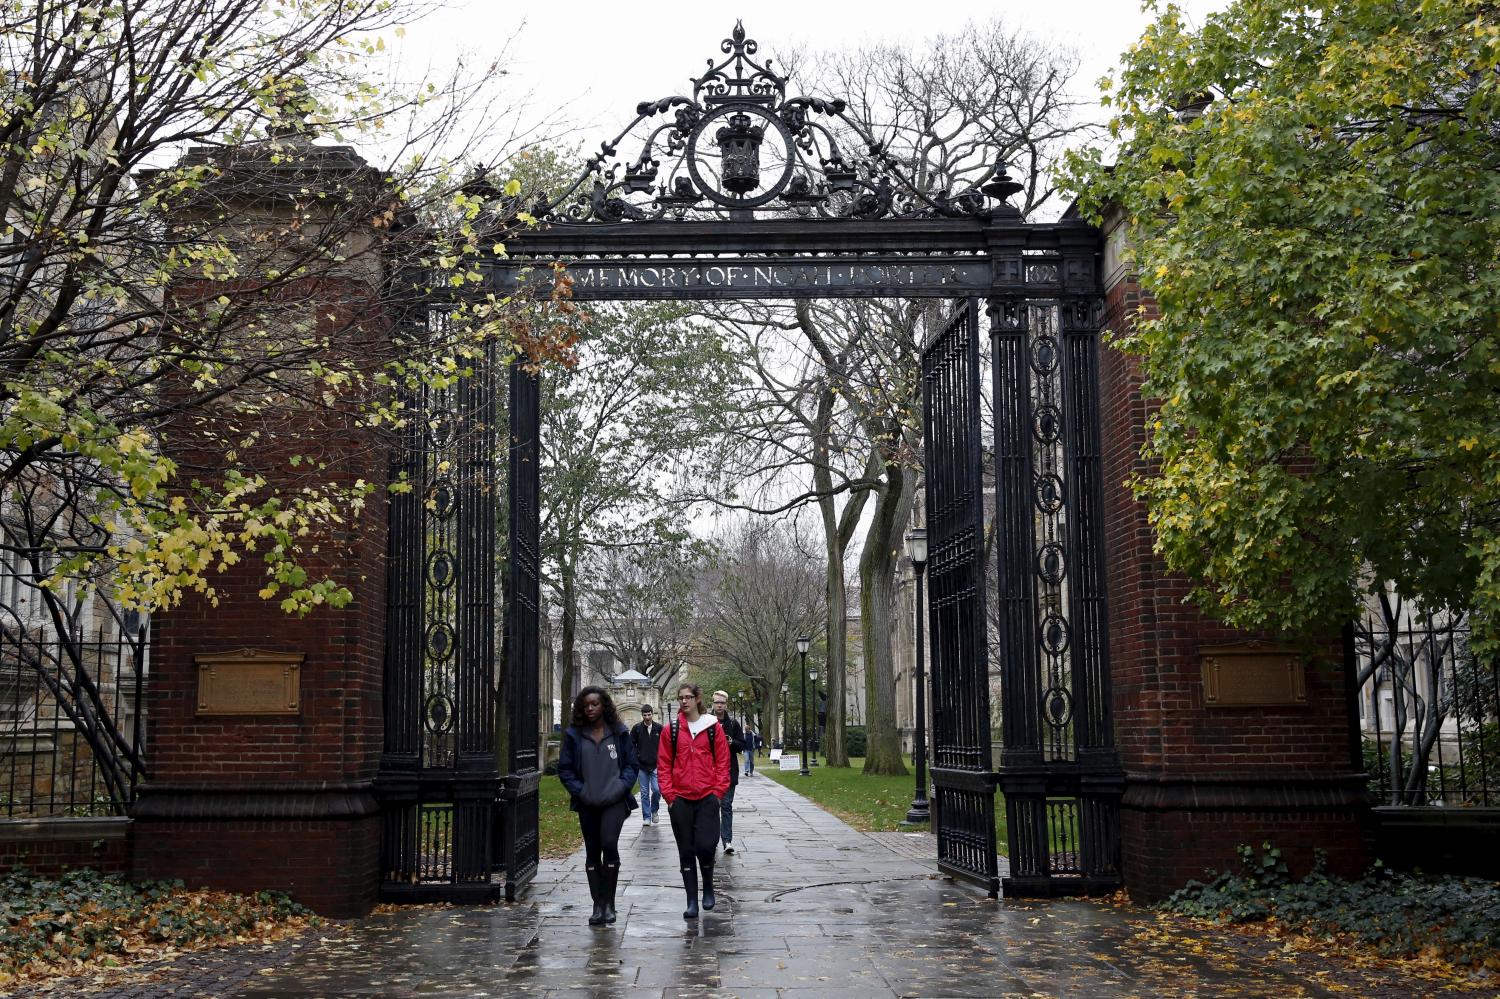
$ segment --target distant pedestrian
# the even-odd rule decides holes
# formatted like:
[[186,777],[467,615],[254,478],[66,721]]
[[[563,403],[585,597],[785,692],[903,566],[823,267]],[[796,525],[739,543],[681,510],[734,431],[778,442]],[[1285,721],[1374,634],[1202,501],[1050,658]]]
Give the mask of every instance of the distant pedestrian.
[[676,842],[683,884],[687,895],[687,908],[683,914],[685,920],[699,917],[698,891],[700,870],[702,875],[702,908],[712,910],[716,903],[713,881],[714,866],[719,836],[720,802],[729,789],[729,749],[717,718],[705,710],[700,689],[696,684],[682,684],[678,691],[679,712],[663,731],[658,751],[658,774],[663,798],[667,801],[670,821]]
[[728,714],[728,693],[719,689],[713,693],[712,709],[725,731],[730,750],[729,759],[730,786],[722,798],[721,807],[720,834],[726,856],[736,852],[733,843],[733,802],[740,774],[738,754],[745,749],[744,734],[740,724]]
[[613,924],[617,917],[615,907],[620,861],[618,842],[625,819],[636,806],[632,793],[638,769],[633,741],[626,726],[620,722],[611,696],[599,686],[589,686],[582,689],[574,700],[571,724],[564,732],[558,765],[558,776],[571,795],[570,808],[578,813],[585,849],[585,869],[593,903],[589,925]]
[[754,772],[756,755],[760,743],[759,736],[748,726],[745,731],[745,754],[743,776],[751,776]]
[[643,825],[659,825],[659,810],[661,795],[657,772],[658,749],[663,725],[654,719],[653,710],[649,704],[641,708],[642,720],[631,729],[632,740],[639,764],[639,786]]

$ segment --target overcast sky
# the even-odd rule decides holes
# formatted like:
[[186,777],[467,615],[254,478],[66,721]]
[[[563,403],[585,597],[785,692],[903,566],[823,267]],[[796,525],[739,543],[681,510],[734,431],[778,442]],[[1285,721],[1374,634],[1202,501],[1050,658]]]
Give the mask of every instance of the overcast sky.
[[[916,40],[996,16],[1029,33],[1073,47],[1082,62],[1076,81],[1078,97],[1093,98],[1095,80],[1112,70],[1118,56],[1150,21],[1137,0],[971,0],[838,2],[799,0],[762,0],[738,5],[670,0],[641,4],[602,3],[590,0],[514,3],[501,0],[453,0],[453,6],[409,27],[400,55],[409,69],[440,68],[462,51],[489,60],[508,47],[511,94],[530,94],[537,114],[561,107],[568,121],[580,129],[575,138],[589,148],[631,120],[635,103],[687,91],[688,77],[701,73],[739,17],[765,57],[793,47],[826,50],[886,41]],[[1179,4],[1198,23],[1204,14],[1227,7],[1229,0],[1180,0]]]

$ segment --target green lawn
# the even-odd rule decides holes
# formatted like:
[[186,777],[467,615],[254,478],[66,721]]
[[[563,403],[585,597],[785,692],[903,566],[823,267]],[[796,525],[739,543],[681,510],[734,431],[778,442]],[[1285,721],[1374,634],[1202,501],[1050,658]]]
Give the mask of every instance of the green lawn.
[[[852,758],[850,768],[810,767],[810,776],[802,777],[797,771],[780,771],[764,758],[756,762],[758,772],[809,798],[856,828],[865,831],[892,831],[907,828],[900,825],[911,804],[914,792],[914,773],[899,777],[864,775],[862,758]],[[996,794],[996,824],[998,853],[1006,853],[1006,823],[1003,798]],[[910,769],[913,763],[909,757],[904,761]]]
[[569,810],[569,795],[556,775],[544,775],[539,786],[539,818],[540,834],[539,849],[541,857],[552,858],[566,857],[582,846],[582,838],[576,814]]

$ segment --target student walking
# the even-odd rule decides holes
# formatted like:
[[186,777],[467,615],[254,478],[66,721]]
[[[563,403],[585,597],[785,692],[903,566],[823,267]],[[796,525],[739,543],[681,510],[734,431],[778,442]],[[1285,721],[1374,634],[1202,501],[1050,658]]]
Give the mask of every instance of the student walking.
[[749,776],[754,773],[756,756],[761,742],[759,736],[754,730],[747,727],[745,731],[745,754],[743,776]]
[[620,722],[611,696],[599,686],[589,686],[580,691],[574,702],[571,723],[564,732],[558,765],[558,776],[571,795],[570,809],[577,812],[585,846],[585,869],[593,903],[589,926],[616,923],[615,903],[620,863],[618,841],[625,820],[636,805],[632,793],[638,770],[633,741],[626,726]]
[[712,710],[726,734],[729,747],[729,788],[722,797],[721,806],[720,833],[726,855],[734,855],[732,820],[733,816],[733,802],[740,774],[738,755],[745,747],[744,734],[739,723],[728,714],[728,693],[722,690],[713,692]]
[[655,825],[659,823],[659,810],[661,795],[657,772],[658,750],[663,725],[654,719],[653,710],[649,704],[641,707],[642,721],[631,728],[631,737],[639,764],[639,790],[643,825]]
[[716,903],[713,881],[714,865],[719,836],[720,801],[729,789],[729,749],[716,717],[706,710],[697,684],[682,684],[678,691],[679,712],[661,734],[658,753],[658,777],[676,842],[687,903],[684,919],[699,917],[699,872],[702,876],[702,907],[711,911]]

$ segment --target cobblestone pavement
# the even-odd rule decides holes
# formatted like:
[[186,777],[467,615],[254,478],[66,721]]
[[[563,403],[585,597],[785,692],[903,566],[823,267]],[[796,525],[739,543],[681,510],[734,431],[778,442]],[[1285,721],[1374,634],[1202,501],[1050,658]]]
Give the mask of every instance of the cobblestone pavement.
[[1431,990],[1382,972],[1284,956],[1272,945],[1252,938],[1166,933],[1135,912],[1089,901],[997,902],[938,875],[930,859],[930,835],[862,834],[768,778],[752,777],[741,782],[735,807],[736,855],[719,859],[720,906],[693,922],[682,919],[683,900],[670,828],[629,822],[624,837],[619,923],[605,929],[586,926],[590,905],[579,855],[545,864],[523,902],[486,908],[415,907],[387,911],[289,950],[269,963],[251,954],[254,967],[164,977],[148,989],[138,985],[96,994],[109,999],[154,999],[159,996],[258,999],[401,997],[736,997],[746,999],[864,999],[868,997],[1206,996],[1415,996]]

